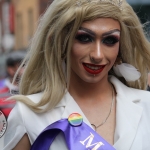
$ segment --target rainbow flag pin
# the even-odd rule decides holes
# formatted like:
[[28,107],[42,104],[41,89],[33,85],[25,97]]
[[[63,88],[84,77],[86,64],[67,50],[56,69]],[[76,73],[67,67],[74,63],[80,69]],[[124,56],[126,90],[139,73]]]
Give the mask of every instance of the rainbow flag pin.
[[83,120],[83,118],[80,114],[76,113],[72,113],[70,116],[69,114],[68,121],[72,126],[78,126],[82,124]]

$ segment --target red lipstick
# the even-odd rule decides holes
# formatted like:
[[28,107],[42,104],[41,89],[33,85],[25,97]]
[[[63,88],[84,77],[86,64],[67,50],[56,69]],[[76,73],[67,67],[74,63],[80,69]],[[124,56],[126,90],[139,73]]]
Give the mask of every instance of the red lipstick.
[[93,74],[97,74],[101,73],[106,65],[98,65],[86,63],[82,63],[84,68],[88,73]]

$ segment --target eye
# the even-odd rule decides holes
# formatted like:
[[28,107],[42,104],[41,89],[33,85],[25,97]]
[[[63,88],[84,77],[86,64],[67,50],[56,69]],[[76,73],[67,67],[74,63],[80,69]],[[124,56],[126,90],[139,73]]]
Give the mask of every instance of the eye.
[[119,40],[118,38],[113,36],[109,36],[109,37],[104,38],[102,42],[107,45],[110,46],[112,46],[116,44]]
[[84,43],[92,42],[93,40],[91,36],[87,34],[78,34],[76,37],[76,38],[79,42]]

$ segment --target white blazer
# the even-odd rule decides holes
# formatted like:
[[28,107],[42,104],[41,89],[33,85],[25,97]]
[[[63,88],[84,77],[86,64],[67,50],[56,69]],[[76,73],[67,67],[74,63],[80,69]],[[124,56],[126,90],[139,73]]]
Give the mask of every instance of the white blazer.
[[[116,98],[117,102],[116,111],[116,125],[114,137],[114,147],[118,150],[150,150],[150,92],[130,88],[121,83],[117,78],[111,76],[110,81],[115,87],[117,94]],[[25,105],[19,102],[17,104],[10,114],[8,121],[8,127],[5,136],[5,141],[3,150],[11,150],[19,141],[26,132],[32,145],[37,137],[42,131],[44,129],[49,125],[58,120],[66,118],[72,113],[77,112],[82,115],[84,122],[92,128],[89,121],[84,114],[75,101],[68,92],[56,107],[52,110],[42,114],[37,114],[32,111]],[[68,150],[63,137],[62,133],[56,137],[49,150],[64,150]],[[37,102],[41,99],[42,93],[32,95],[28,96],[32,101]]]

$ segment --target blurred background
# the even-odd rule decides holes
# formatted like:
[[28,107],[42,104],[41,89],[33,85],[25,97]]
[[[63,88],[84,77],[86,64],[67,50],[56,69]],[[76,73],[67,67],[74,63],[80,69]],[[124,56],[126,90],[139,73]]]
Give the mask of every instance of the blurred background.
[[26,51],[28,48],[28,46],[33,34],[36,29],[38,22],[39,17],[43,14],[46,9],[51,3],[54,0],[0,0],[0,79],[4,79],[7,75],[6,70],[6,65],[5,61],[8,54],[9,53],[13,51]]
[[[38,21],[39,17],[43,14],[47,7],[51,4],[53,0],[0,0],[0,79],[2,79],[6,77],[6,68],[5,63],[6,57],[10,52],[15,51],[26,51],[28,48],[28,46],[32,37],[37,26]],[[132,6],[135,11],[139,17],[142,23],[146,23],[150,20],[150,0],[127,0]],[[147,37],[149,38],[150,33],[149,31],[150,25],[146,24],[147,32]]]

